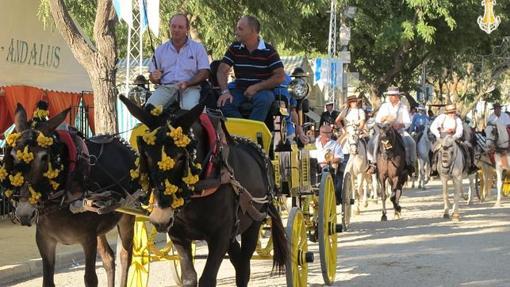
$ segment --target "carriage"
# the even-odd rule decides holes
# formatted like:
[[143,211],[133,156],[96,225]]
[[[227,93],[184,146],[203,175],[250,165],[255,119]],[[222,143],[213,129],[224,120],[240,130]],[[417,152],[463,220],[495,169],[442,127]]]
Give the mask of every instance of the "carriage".
[[[274,126],[271,131],[265,123],[241,118],[240,119],[228,118],[225,123],[228,131],[231,135],[246,138],[259,145],[265,154],[269,155],[274,168],[275,182],[278,196],[273,199],[282,217],[287,219],[286,232],[290,254],[286,266],[286,274],[287,286],[307,286],[308,265],[314,262],[314,254],[308,250],[308,241],[319,242],[320,263],[324,283],[330,285],[335,281],[337,256],[338,233],[342,231],[342,224],[338,224],[333,170],[317,170],[317,160],[310,157],[310,150],[315,148],[312,144],[302,147],[287,142],[285,124],[286,108],[276,103],[272,113]],[[182,280],[178,256],[173,247],[171,240],[167,239],[166,245],[161,248],[156,247],[155,240],[157,232],[148,222],[146,212],[142,210],[124,207],[116,210],[118,211],[136,215],[133,257],[129,277],[132,286],[147,286],[150,262],[169,259],[174,280],[178,284],[182,284]],[[272,258],[273,244],[272,239],[268,234],[272,220],[268,217],[261,226],[254,260],[266,260]],[[303,118],[303,109],[307,109],[307,89],[306,82],[295,79],[288,89],[294,93],[302,93],[297,95],[300,117]],[[136,148],[136,138],[145,132],[146,126],[140,125],[132,131],[130,143]],[[350,197],[344,196],[343,210],[350,209]],[[344,212],[343,222],[348,224],[350,212]],[[202,257],[194,254],[195,260]],[[345,187],[348,193],[351,188]]]

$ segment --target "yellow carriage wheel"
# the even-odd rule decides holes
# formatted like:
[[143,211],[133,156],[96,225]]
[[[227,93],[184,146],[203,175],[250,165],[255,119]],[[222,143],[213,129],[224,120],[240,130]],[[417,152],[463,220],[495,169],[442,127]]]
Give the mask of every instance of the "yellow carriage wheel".
[[143,287],[148,286],[149,275],[150,259],[150,254],[148,242],[148,235],[146,225],[146,219],[137,216],[135,222],[134,226],[133,247],[133,251],[131,265],[129,269],[128,278],[128,286],[133,287]]
[[292,287],[296,287],[307,286],[308,270],[308,262],[313,262],[313,253],[308,253],[306,228],[302,211],[298,207],[293,207],[290,212],[286,230],[289,248],[289,257],[286,266],[286,272],[287,286]]
[[330,173],[323,173],[320,186],[319,195],[319,201],[318,228],[319,246],[322,275],[326,285],[330,285],[335,282],[336,270],[337,242],[337,232],[336,225],[337,221],[335,189],[332,177]]

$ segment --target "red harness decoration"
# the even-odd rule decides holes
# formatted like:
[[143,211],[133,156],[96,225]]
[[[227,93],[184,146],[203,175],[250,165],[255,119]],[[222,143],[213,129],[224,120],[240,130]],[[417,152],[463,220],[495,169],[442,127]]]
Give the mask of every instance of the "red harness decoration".
[[200,116],[200,122],[204,130],[206,131],[208,138],[209,149],[212,151],[206,167],[205,179],[206,178],[207,178],[212,175],[212,174],[214,170],[214,166],[212,160],[217,154],[218,153],[217,144],[217,135],[216,130],[213,125],[208,115],[204,113],[203,112]]
[[68,131],[64,130],[56,130],[57,133],[61,141],[66,145],[68,152],[69,171],[67,172],[73,172],[76,166],[77,156],[77,149],[73,140],[71,136]]

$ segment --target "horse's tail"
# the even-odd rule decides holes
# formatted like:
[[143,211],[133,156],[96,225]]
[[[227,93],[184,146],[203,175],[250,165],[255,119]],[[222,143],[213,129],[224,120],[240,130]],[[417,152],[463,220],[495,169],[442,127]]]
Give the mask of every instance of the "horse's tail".
[[268,213],[271,218],[272,222],[271,227],[271,231],[274,249],[273,260],[273,268],[278,274],[282,274],[284,270],[285,265],[289,255],[288,244],[283,225],[282,220],[279,213],[276,208],[272,202],[270,202],[268,207]]

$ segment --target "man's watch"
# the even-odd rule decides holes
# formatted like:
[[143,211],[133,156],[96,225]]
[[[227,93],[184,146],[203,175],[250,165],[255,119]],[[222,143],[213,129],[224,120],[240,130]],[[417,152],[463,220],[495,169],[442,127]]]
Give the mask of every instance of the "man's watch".
[[231,92],[230,91],[229,89],[224,89],[221,93],[221,95],[224,95]]

